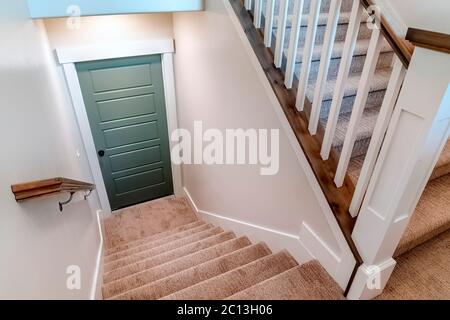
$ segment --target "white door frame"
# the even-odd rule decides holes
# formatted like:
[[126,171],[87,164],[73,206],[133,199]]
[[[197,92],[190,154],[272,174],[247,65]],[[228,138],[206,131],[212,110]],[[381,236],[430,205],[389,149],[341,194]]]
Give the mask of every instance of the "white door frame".
[[[176,142],[170,141],[170,136],[173,131],[178,128],[178,120],[173,61],[174,45],[174,39],[162,39],[143,42],[131,42],[108,45],[97,45],[78,47],[56,49],[56,54],[58,61],[63,67],[64,73],[76,116],[80,132],[87,155],[88,160],[99,197],[101,207],[105,215],[111,214],[111,208],[97,155],[97,153],[86,110],[77,72],[74,63],[89,61],[149,55],[160,54],[162,58],[162,68],[167,115],[168,129],[171,150]],[[175,196],[179,196],[183,195],[181,166],[171,162],[174,191]]]

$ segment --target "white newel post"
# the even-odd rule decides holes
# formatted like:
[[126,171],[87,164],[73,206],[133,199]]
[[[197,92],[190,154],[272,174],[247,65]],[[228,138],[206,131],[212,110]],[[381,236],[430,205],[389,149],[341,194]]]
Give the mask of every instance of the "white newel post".
[[352,236],[364,263],[358,270],[348,295],[348,299],[372,299],[382,292],[396,264],[393,256],[442,150],[449,136],[450,120],[450,54],[442,53],[420,48],[416,48],[410,65],[377,162]]

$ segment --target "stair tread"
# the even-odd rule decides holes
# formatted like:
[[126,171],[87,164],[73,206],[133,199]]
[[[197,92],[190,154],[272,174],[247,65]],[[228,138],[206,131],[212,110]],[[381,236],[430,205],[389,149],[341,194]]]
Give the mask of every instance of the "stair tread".
[[105,249],[105,257],[121,251],[127,250],[140,245],[144,243],[149,242],[163,238],[164,238],[173,234],[191,229],[206,224],[205,222],[198,220],[199,221],[192,222],[164,232],[132,241],[126,243],[109,249]]
[[205,300],[209,299],[213,300],[224,299],[238,292],[294,267],[299,264],[285,251],[264,257],[253,262],[217,276],[162,298],[162,300]]
[[[376,70],[374,75],[372,78],[369,92],[380,91],[385,90],[388,86],[389,81],[392,69],[387,68]],[[354,73],[349,75],[347,83],[345,90],[344,97],[355,96],[358,92],[361,75],[360,73]],[[334,94],[334,90],[336,86],[336,79],[332,79],[327,81],[325,85],[324,92],[323,101],[328,100],[332,100]],[[311,85],[308,87],[307,94],[308,98],[312,101],[314,94],[315,85]]]
[[178,240],[209,229],[214,227],[210,224],[203,224],[199,226],[191,229],[181,231],[170,235],[166,237],[159,238],[159,239],[143,243],[139,245],[126,250],[120,251],[116,253],[109,255],[104,258],[104,263],[106,264],[138,253],[169,243],[169,242]]
[[433,180],[428,183],[415,211],[395,253],[396,257],[412,249],[436,236],[450,228],[450,174]]
[[[327,25],[329,13],[327,12],[321,12],[319,15],[318,22],[317,26],[325,26]],[[348,24],[350,20],[350,16],[351,12],[341,12],[339,16],[338,23],[339,24]],[[308,27],[309,13],[304,13],[303,15],[302,13],[301,26],[304,27]],[[293,14],[288,14],[287,17],[286,25],[287,29],[292,27]],[[278,15],[274,15],[274,29],[277,29],[278,23]],[[265,13],[264,11],[264,15],[265,17]]]
[[231,239],[199,250],[188,255],[182,256],[166,263],[155,266],[112,282],[104,285],[103,290],[104,297],[107,298],[141,287],[158,280],[170,276],[198,265],[236,251],[251,245],[249,239],[245,237],[242,237],[238,239]]
[[158,265],[164,264],[204,249],[214,246],[218,244],[235,238],[235,234],[232,232],[224,232],[198,241],[196,242],[183,245],[172,250],[166,251],[154,256],[112,271],[104,274],[103,279],[104,284],[121,279],[154,267]]
[[314,260],[286,271],[256,285],[227,298],[227,300],[341,300],[345,299],[343,295],[343,291],[330,275],[325,271],[318,261]]
[[144,260],[161,253],[181,246],[186,244],[195,242],[213,235],[222,233],[224,231],[219,227],[211,227],[211,228],[192,235],[191,236],[182,238],[145,251],[117,260],[111,262],[104,265],[105,272],[107,272]]
[[[363,115],[360,122],[359,122],[356,141],[358,141],[366,139],[370,139],[374,129],[379,112],[379,108],[368,108],[364,110]],[[336,128],[336,132],[333,140],[332,147],[337,148],[343,146],[351,116],[351,113],[345,113],[340,115]],[[326,120],[321,120],[322,125],[325,127],[326,125]]]
[[448,174],[450,174],[450,139],[449,139],[437,163],[432,175],[430,179],[433,180]]
[[265,244],[260,243],[236,251],[226,255],[193,267],[189,269],[179,272],[171,276],[164,278],[112,298],[115,300],[147,300],[157,299],[171,294],[226,272],[234,269],[271,254],[271,252]]
[[376,299],[383,300],[449,300],[450,298],[450,263],[450,230],[426,242],[420,246],[396,258],[397,264],[390,279],[383,293]]
[[[353,55],[354,56],[363,56],[367,54],[368,46],[369,48],[370,39],[359,39],[356,43],[355,49]],[[345,41],[336,41],[333,46],[331,58],[334,59],[339,59],[342,57],[345,43]],[[315,45],[313,51],[312,62],[320,61],[322,53],[323,47],[322,43],[319,45]],[[393,51],[388,42],[384,39],[383,44],[381,49],[381,53],[393,52]],[[300,64],[303,58],[303,52],[304,54],[303,48],[298,48],[296,60],[297,64]],[[285,50],[285,56],[287,56],[287,47]]]
[[104,243],[104,247],[107,249],[147,237],[156,235],[199,220],[186,199],[170,196],[117,211],[111,216],[103,221],[103,228],[105,232]]

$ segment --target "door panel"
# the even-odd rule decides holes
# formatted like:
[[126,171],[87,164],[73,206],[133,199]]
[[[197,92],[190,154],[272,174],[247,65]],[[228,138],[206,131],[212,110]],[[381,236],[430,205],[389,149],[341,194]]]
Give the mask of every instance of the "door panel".
[[98,102],[97,106],[99,110],[100,116],[101,121],[108,121],[117,120],[122,118],[140,116],[148,114],[154,114],[156,111],[155,106],[154,95],[145,95],[133,97],[129,97],[109,100]]
[[156,121],[151,121],[153,122],[149,122],[121,127],[104,130],[104,135],[105,143],[107,148],[112,148],[121,146],[133,143],[141,142],[156,139],[158,139],[158,130]]
[[112,210],[172,194],[173,190],[168,133],[163,84],[161,62],[160,56],[150,56],[96,61],[80,63],[76,65],[92,133],[97,151],[104,151],[104,156],[98,156]]
[[120,154],[110,156],[111,165],[113,172],[121,171],[133,168],[135,168],[161,161],[161,155],[160,146],[153,146],[155,147],[146,148],[129,152],[125,152]]
[[164,181],[164,177],[162,168],[156,169],[127,176],[120,178],[114,180],[117,192],[121,194],[147,187],[149,184],[153,185],[165,182]]
[[150,65],[139,65],[135,66],[131,66],[108,68],[97,70],[91,70],[91,74],[93,89],[95,93],[107,91],[137,87],[141,86],[152,85],[151,72]]

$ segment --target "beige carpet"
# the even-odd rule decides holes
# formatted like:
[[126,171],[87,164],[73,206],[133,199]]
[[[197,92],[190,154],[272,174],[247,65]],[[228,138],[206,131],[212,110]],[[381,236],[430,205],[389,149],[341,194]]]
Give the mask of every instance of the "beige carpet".
[[450,299],[450,230],[438,236],[420,246],[397,258],[397,266],[384,292],[378,299],[383,300],[414,300],[418,299],[425,300],[435,300]]
[[178,199],[174,197],[170,197],[131,207],[115,212],[115,214],[104,222],[104,228],[107,235],[104,246],[108,249],[136,240],[147,237],[196,221],[197,219],[187,203],[182,199]]
[[450,228],[450,174],[431,181],[430,180],[422,196],[416,209],[397,249],[395,256],[398,256],[429,240]]
[[435,169],[431,177],[431,180],[433,180],[450,173],[450,140],[448,140],[443,152],[440,157],[437,164]]
[[288,252],[273,253],[264,243],[252,244],[247,237],[237,238],[233,233],[198,220],[185,200],[171,197],[121,211],[105,222],[105,247],[103,285],[103,295],[104,299],[123,300],[172,299],[328,299],[344,299],[342,290],[320,265],[316,260],[300,266]]
[[[284,300],[291,299],[302,300],[306,299],[313,300],[321,300],[336,299],[336,297],[344,298],[341,294],[341,290],[336,287],[323,287],[321,284],[333,281],[328,274],[324,271],[322,266],[316,261],[312,261],[301,266],[297,266],[289,270],[247,289],[240,292],[228,298],[230,300],[269,300]],[[301,291],[298,287],[302,287]],[[308,293],[307,297],[304,293]]]

